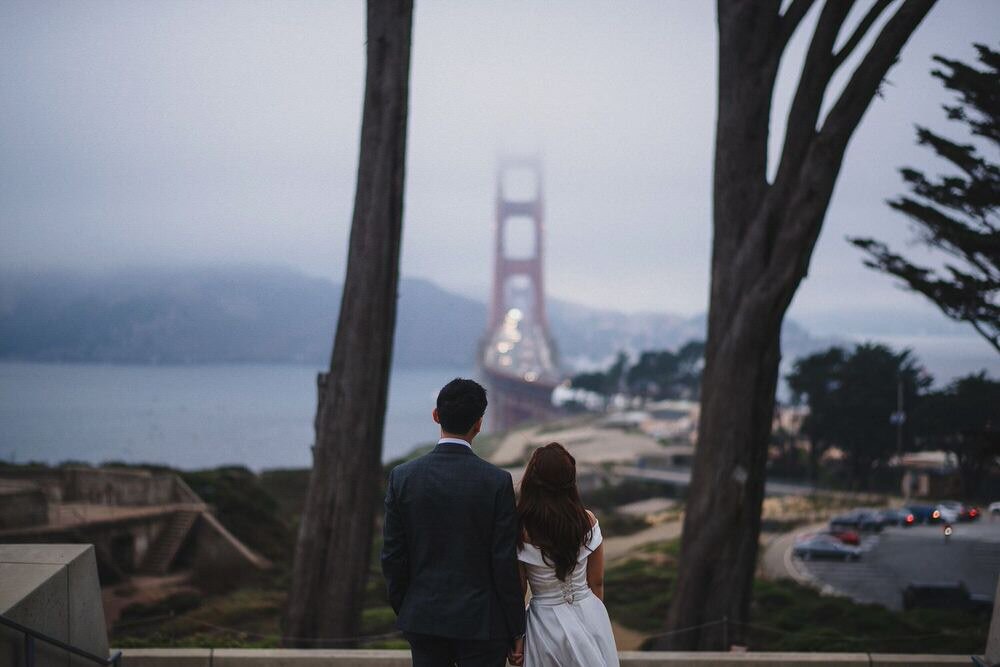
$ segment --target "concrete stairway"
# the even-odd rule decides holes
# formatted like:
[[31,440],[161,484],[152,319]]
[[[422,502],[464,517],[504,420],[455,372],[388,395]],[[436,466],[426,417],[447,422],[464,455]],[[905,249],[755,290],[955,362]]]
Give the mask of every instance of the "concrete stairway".
[[182,510],[174,513],[170,518],[168,524],[147,553],[140,570],[145,574],[162,575],[167,573],[171,564],[201,512],[189,510]]

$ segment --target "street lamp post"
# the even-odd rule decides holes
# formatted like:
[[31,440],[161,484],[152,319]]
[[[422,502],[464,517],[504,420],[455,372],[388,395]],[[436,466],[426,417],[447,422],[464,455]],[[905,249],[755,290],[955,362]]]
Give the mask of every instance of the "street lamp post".
[[[897,460],[901,470],[902,469],[903,459],[903,430],[906,419],[906,414],[904,409],[903,386],[903,376],[900,374],[897,381],[897,410],[890,415],[890,423],[897,427]],[[910,496],[908,484],[904,487],[904,496],[907,500]]]

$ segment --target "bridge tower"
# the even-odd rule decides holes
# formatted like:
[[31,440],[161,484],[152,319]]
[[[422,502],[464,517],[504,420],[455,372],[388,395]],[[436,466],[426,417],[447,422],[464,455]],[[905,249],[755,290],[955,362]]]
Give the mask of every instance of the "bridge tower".
[[[543,274],[543,223],[544,215],[543,176],[540,162],[533,158],[505,158],[498,163],[497,174],[494,258],[494,275],[489,328],[496,329],[501,325],[512,304],[509,290],[511,279],[524,278],[530,285],[533,321],[548,330],[548,324],[545,306]],[[532,225],[533,251],[524,256],[510,256],[507,246],[511,224],[519,224],[522,219]],[[505,191],[505,179],[513,172],[521,172],[533,178],[534,192],[530,198],[511,198]]]
[[[544,239],[543,229],[544,211],[543,178],[541,163],[537,158],[520,157],[500,159],[497,169],[496,206],[493,283],[487,330],[482,342],[479,361],[490,389],[490,423],[498,429],[506,429],[528,420],[544,420],[558,414],[551,402],[552,391],[561,381],[556,355],[556,348],[550,332],[546,309],[543,273]],[[507,187],[517,175],[521,177],[519,184],[529,186],[527,194],[510,192]]]

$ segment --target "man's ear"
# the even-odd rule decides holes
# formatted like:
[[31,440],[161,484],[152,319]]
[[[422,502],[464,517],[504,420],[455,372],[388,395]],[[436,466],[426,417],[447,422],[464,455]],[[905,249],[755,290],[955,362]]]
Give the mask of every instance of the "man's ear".
[[434,408],[432,412],[432,417],[434,422],[440,424],[440,420],[437,408]]
[[476,435],[480,433],[482,428],[484,417],[480,417],[476,422],[473,427],[473,435]]

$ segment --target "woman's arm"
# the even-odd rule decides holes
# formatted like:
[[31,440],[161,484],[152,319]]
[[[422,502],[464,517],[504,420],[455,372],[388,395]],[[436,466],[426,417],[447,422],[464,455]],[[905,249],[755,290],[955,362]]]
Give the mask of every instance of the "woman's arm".
[[526,567],[523,562],[519,562],[519,569],[521,589],[522,593],[522,597],[526,597],[527,593],[528,584],[527,579]]
[[[604,561],[603,542],[588,557],[586,577],[588,586],[599,599],[604,600]],[[598,521],[593,513],[588,510],[586,511],[591,522],[591,527]]]

